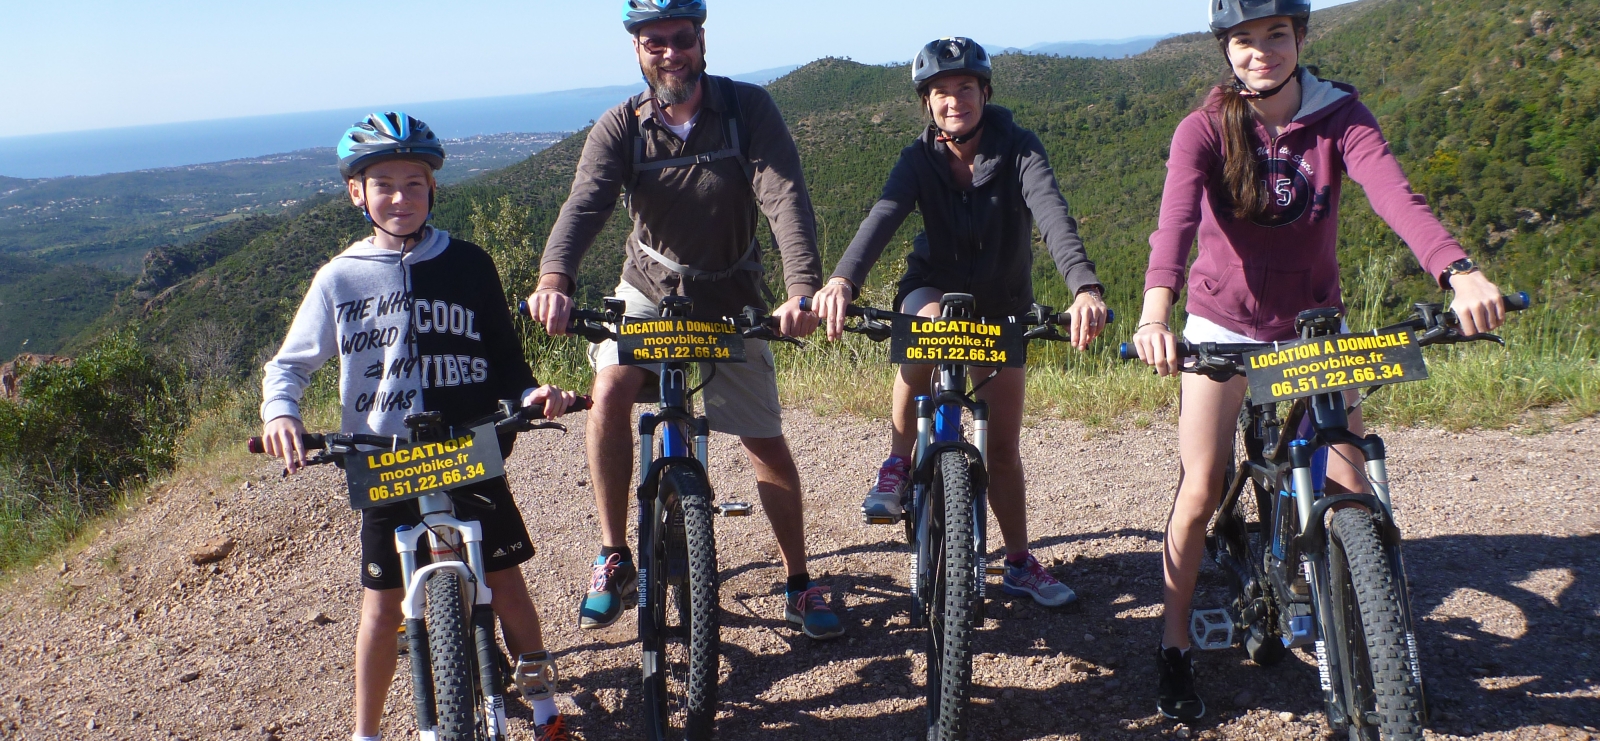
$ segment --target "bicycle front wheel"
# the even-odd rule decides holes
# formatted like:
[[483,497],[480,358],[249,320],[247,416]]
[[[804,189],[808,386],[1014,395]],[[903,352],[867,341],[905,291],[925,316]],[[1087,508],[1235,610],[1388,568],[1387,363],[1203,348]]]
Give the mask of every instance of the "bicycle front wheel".
[[452,570],[440,570],[430,574],[425,586],[427,601],[427,627],[438,725],[436,729],[438,741],[474,741],[477,736],[475,670],[471,627],[467,618],[459,574]]
[[1329,534],[1329,563],[1332,610],[1332,638],[1339,656],[1347,716],[1342,719],[1329,718],[1336,731],[1347,730],[1351,741],[1420,741],[1423,737],[1419,682],[1412,672],[1395,579],[1404,577],[1393,573],[1370,511],[1350,507],[1334,513]]
[[929,602],[927,668],[929,741],[966,741],[968,722],[968,704],[972,667],[971,641],[975,624],[977,591],[975,564],[973,493],[968,459],[962,451],[948,450],[939,454],[939,476],[933,487],[929,554],[933,571],[933,595]]
[[[646,587],[653,631],[641,623],[641,637],[644,648],[644,691],[645,719],[651,741],[665,741],[710,739],[714,731],[719,670],[720,628],[718,612],[718,577],[709,488],[698,471],[678,465],[661,472],[661,501],[668,503],[655,524],[658,535],[651,558],[651,581]],[[673,599],[667,600],[669,580]]]

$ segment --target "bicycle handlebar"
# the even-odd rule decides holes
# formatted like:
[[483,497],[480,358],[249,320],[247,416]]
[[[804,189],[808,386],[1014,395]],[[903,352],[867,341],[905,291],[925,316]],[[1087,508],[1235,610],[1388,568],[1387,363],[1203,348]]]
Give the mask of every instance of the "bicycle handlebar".
[[[1455,328],[1460,325],[1454,311],[1428,310],[1438,304],[1417,304],[1413,319],[1385,329],[1413,329],[1423,332],[1417,343],[1421,346],[1440,344],[1453,344],[1465,341],[1500,341],[1497,336],[1485,333],[1468,337],[1459,334]],[[1204,352],[1214,356],[1229,356],[1240,355],[1270,346],[1275,343],[1192,343],[1181,340],[1176,343],[1179,359],[1195,357]],[[1532,300],[1527,291],[1501,296],[1506,312],[1524,311],[1532,306]],[[1134,343],[1121,343],[1118,356],[1123,360],[1133,360],[1139,357]]]
[[[347,447],[357,445],[384,447],[393,446],[398,438],[362,433],[304,433],[302,437],[302,447],[306,450],[323,450],[332,447]],[[470,429],[493,421],[498,432],[516,433],[536,429],[538,421],[545,419],[542,411],[529,407],[522,407],[508,417],[499,412],[471,423],[457,426],[461,429]],[[251,454],[267,454],[262,437],[250,437],[245,444]],[[579,411],[591,409],[593,402],[590,396],[579,396],[568,411]]]

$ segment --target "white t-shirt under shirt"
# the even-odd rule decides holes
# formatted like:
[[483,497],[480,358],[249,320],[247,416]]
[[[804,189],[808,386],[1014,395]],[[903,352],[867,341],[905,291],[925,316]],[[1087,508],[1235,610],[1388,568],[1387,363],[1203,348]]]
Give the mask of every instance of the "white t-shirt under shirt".
[[686,142],[699,116],[699,110],[688,121],[681,125],[674,125],[667,122],[664,117],[658,117],[659,121],[682,140]]

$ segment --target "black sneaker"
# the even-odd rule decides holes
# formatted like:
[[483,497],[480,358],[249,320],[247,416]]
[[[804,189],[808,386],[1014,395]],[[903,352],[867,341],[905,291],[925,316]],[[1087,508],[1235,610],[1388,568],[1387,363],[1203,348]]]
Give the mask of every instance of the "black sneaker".
[[1205,706],[1195,689],[1195,675],[1190,656],[1176,648],[1163,648],[1158,651],[1159,688],[1158,693],[1158,709],[1163,716],[1183,722],[1191,722],[1204,717]]

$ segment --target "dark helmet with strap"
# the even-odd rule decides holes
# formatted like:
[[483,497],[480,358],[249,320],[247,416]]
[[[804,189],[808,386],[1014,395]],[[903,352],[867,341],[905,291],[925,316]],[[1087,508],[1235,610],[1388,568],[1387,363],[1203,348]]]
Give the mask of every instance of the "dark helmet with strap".
[[363,121],[349,128],[341,138],[337,148],[340,173],[350,179],[377,162],[394,159],[410,159],[423,162],[434,170],[442,169],[446,155],[442,143],[425,123],[402,112],[372,113]]
[[935,78],[952,74],[968,74],[979,78],[985,83],[990,82],[992,74],[990,58],[981,45],[966,37],[947,37],[926,44],[914,59],[912,66],[913,83],[920,92]]
[[707,15],[705,0],[625,0],[623,11],[623,23],[629,34],[635,34],[643,25],[657,21],[672,19],[687,19],[703,25]]
[[1286,16],[1305,22],[1309,20],[1311,9],[1310,0],[1209,0],[1209,26],[1214,35],[1219,38],[1227,34],[1229,30],[1243,23],[1264,18]]

